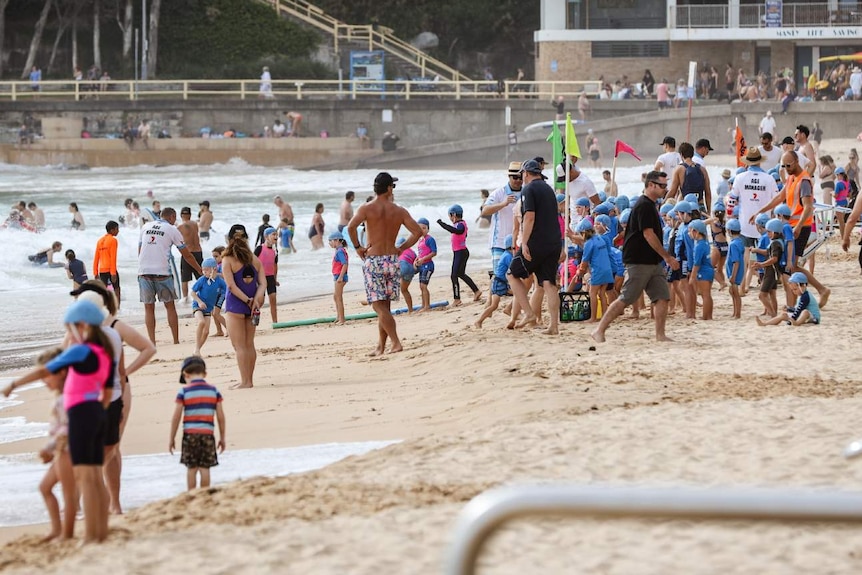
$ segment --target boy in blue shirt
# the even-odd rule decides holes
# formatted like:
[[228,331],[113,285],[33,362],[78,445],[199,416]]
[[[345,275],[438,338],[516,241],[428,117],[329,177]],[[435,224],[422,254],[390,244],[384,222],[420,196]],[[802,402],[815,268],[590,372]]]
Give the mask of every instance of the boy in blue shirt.
[[791,274],[792,263],[796,257],[795,250],[795,238],[793,228],[790,222],[791,212],[790,207],[786,204],[779,204],[774,210],[775,217],[783,223],[782,233],[784,244],[784,253],[780,264],[782,268],[782,282],[785,290],[786,304],[788,308],[793,308],[796,297],[787,279]]
[[741,305],[740,286],[743,280],[745,268],[744,263],[744,258],[745,250],[744,243],[741,237],[741,225],[738,219],[732,219],[727,222],[725,229],[728,235],[730,242],[725,267],[726,276],[729,283],[729,292],[731,296],[733,309],[732,318],[737,319],[741,318]]
[[597,322],[598,302],[601,302],[601,309],[607,310],[609,304],[606,291],[608,284],[613,285],[613,275],[608,246],[604,239],[598,237],[592,224],[588,220],[584,220],[579,223],[576,231],[585,237],[583,257],[579,267],[579,274],[582,278],[589,270],[590,276],[590,286],[589,290],[591,307],[591,316],[588,323]]
[[504,240],[505,252],[501,257],[495,269],[491,284],[490,296],[487,304],[480,317],[474,325],[478,328],[481,328],[484,321],[492,315],[499,305],[501,297],[509,295],[509,285],[507,277],[507,273],[513,258],[512,251],[513,239],[512,235],[508,235]]
[[193,315],[197,318],[198,322],[196,333],[196,343],[194,355],[200,356],[202,347],[209,335],[210,319],[218,301],[226,295],[227,287],[224,279],[217,275],[217,264],[215,258],[206,258],[201,265],[203,276],[197,279],[191,290]]
[[675,243],[676,257],[680,261],[681,277],[680,285],[683,292],[684,299],[683,304],[687,318],[694,319],[696,312],[696,291],[689,280],[694,247],[694,241],[687,228],[692,220],[692,213],[696,207],[684,200],[677,203],[675,207],[680,223],[677,231]]
[[811,297],[808,291],[808,280],[804,273],[796,272],[790,276],[789,282],[794,292],[797,296],[796,305],[790,312],[782,312],[775,317],[765,321],[758,317],[755,318],[759,326],[771,325],[778,325],[785,322],[789,325],[799,326],[810,323],[816,325],[820,323],[820,309],[817,300]]
[[706,237],[707,232],[706,225],[702,220],[694,220],[689,225],[689,233],[695,243],[692,255],[692,268],[689,283],[691,289],[695,290],[695,297],[691,303],[696,304],[696,295],[699,291],[703,302],[702,319],[707,320],[712,320],[713,303],[711,289],[714,278],[714,268],[711,261],[711,249]]

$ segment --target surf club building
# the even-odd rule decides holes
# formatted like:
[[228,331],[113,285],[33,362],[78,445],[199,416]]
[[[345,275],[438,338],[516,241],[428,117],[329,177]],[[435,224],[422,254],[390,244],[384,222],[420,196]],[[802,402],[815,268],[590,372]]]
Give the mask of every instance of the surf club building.
[[536,81],[594,80],[602,76],[611,83],[626,74],[631,82],[639,82],[647,68],[658,82],[663,76],[672,83],[681,78],[687,78],[689,61],[697,61],[700,68],[707,64],[715,67],[723,83],[727,63],[751,76],[760,71],[773,74],[786,68],[792,69],[798,85],[814,70],[821,78],[827,64],[818,64],[818,58],[862,52],[862,2],[839,0],[792,2],[785,0],[566,0],[541,0],[540,28],[534,35],[536,46]]

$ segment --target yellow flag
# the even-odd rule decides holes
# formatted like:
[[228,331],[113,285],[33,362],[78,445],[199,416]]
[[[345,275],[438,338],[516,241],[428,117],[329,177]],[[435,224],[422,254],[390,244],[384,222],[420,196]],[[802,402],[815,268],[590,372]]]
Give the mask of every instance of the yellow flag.
[[566,152],[570,155],[580,158],[582,158],[577,139],[572,122],[571,113],[569,112],[566,119]]

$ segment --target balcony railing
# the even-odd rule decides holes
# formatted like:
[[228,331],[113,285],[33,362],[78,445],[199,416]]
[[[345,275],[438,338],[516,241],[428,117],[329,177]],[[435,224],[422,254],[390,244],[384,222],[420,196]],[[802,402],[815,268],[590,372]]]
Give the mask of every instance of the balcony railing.
[[[780,18],[780,27],[808,27],[862,26],[862,8],[858,4],[854,7],[842,4],[839,10],[830,10],[828,4],[797,4],[783,3]],[[729,28],[731,19],[729,5],[671,5],[671,19],[674,28]],[[739,28],[763,28],[775,26],[767,20],[765,4],[746,5],[739,5]]]
[[368,99],[419,99],[424,98],[451,99],[534,98],[550,100],[561,95],[574,102],[582,91],[594,98],[601,88],[601,81],[498,81],[433,80],[429,78],[417,78],[410,80],[368,80],[350,81],[328,80],[272,80],[270,91],[260,92],[260,80],[225,79],[221,80],[156,80],[146,81],[116,80],[101,82],[41,81],[37,92],[29,81],[0,81],[0,102],[7,101],[130,100],[257,99],[276,102],[309,99],[321,100]]

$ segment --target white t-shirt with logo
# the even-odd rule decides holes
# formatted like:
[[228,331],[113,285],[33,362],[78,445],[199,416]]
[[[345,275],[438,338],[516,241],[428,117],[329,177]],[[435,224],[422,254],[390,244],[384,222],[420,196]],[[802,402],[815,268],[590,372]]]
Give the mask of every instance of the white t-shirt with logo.
[[178,229],[166,221],[160,219],[153,222],[149,222],[141,228],[139,244],[139,275],[160,275],[165,276],[170,275],[169,262],[168,258],[170,254],[171,247],[175,245],[180,249],[185,247],[184,239]]
[[[514,215],[514,203],[502,208],[491,216],[491,223],[489,237],[489,248],[494,248],[505,249],[505,238],[509,235],[513,235]],[[511,193],[520,197],[520,191],[513,191],[507,183],[490,194],[484,205],[487,206],[502,203]]]
[[662,166],[661,170],[670,176],[678,165],[679,165],[683,162],[679,153],[675,151],[671,152],[666,152],[657,157],[656,165],[661,162]]
[[736,176],[730,195],[738,200],[733,214],[740,222],[742,235],[748,238],[758,239],[760,235],[757,231],[755,224],[749,223],[751,217],[770,202],[778,193],[778,189],[773,177],[758,167],[754,166]]

